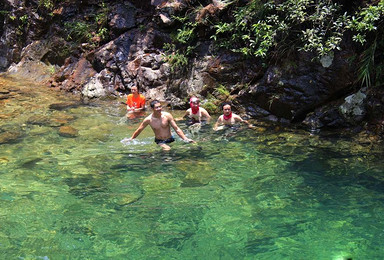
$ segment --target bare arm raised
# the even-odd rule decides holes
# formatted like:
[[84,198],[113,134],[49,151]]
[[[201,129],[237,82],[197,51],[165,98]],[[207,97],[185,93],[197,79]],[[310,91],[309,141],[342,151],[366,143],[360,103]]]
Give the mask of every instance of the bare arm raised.
[[150,121],[150,117],[148,117],[143,120],[143,121],[133,134],[132,134],[131,138],[128,139],[131,140],[132,140],[138,136],[145,128],[145,127],[149,125]]
[[170,124],[175,131],[179,136],[179,137],[183,139],[184,141],[189,142],[195,143],[195,141],[186,137],[184,133],[177,125],[172,115],[168,113],[166,114],[168,115],[166,115]]
[[211,117],[206,109],[205,109],[201,107],[200,109],[201,113],[201,116],[207,120],[207,122],[209,122],[211,118]]
[[219,117],[216,122],[213,128],[214,130],[218,130],[218,127],[223,124],[224,124],[223,119],[223,115],[219,116]]
[[236,122],[240,122],[246,124],[249,128],[253,128],[254,126],[246,120],[242,119],[240,116],[236,115],[235,116],[234,118]]

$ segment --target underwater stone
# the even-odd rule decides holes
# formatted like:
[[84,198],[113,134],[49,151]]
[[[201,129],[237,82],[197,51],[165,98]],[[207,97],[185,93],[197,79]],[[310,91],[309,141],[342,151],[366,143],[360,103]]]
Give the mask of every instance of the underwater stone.
[[63,126],[59,128],[59,135],[65,137],[77,137],[78,135],[78,130],[70,126]]

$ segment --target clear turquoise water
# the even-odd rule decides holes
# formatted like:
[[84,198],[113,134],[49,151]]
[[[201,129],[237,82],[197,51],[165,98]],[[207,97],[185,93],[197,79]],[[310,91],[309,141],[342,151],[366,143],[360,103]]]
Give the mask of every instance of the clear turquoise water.
[[[127,120],[121,100],[101,101],[85,106],[71,107],[60,111],[49,109],[50,103],[65,102],[74,98],[38,86],[1,79],[0,89],[8,98],[0,99],[0,135],[8,132],[17,133],[19,138],[0,144],[0,259],[349,259],[382,259],[384,251],[384,174],[383,151],[380,145],[373,142],[358,142],[356,137],[322,135],[312,135],[304,131],[288,131],[273,129],[241,129],[235,132],[227,130],[214,133],[208,125],[202,128],[199,133],[192,134],[181,120],[178,125],[198,142],[195,146],[178,141],[172,144],[171,152],[163,152],[154,144],[151,129],[146,129],[132,144],[125,141],[138,125],[141,119]],[[60,125],[69,125],[78,130],[78,136],[73,138],[58,135]],[[49,119],[43,122],[30,118],[42,115]],[[177,116],[182,112],[172,111]]]

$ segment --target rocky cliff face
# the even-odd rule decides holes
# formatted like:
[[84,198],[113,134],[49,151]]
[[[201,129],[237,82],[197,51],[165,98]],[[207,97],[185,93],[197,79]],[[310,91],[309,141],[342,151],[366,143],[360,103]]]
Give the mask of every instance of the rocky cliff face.
[[[119,96],[129,93],[130,87],[136,84],[148,99],[159,99],[177,108],[186,108],[188,96],[196,94],[217,106],[221,101],[229,100],[234,103],[238,113],[250,118],[260,119],[289,124],[302,124],[312,128],[353,126],[368,118],[372,120],[371,111],[382,111],[384,100],[374,93],[365,93],[367,98],[358,103],[364,116],[348,118],[348,113],[341,109],[348,96],[358,91],[354,86],[356,79],[354,65],[347,61],[356,53],[347,46],[333,56],[321,61],[314,61],[310,54],[297,52],[288,58],[275,60],[270,64],[264,64],[258,59],[245,59],[238,55],[222,51],[216,51],[205,30],[198,31],[196,55],[183,66],[174,68],[164,53],[164,45],[171,41],[172,34],[176,29],[174,15],[188,8],[188,1],[181,0],[177,1],[62,1],[50,10],[43,6],[44,1],[33,0],[27,1],[8,0],[0,3],[1,10],[5,11],[0,17],[0,21],[3,25],[0,29],[0,70],[45,82],[48,86],[78,93],[86,98],[98,98],[104,96]],[[196,19],[211,15],[225,15],[225,6],[219,1],[205,1],[202,8],[196,15]],[[90,22],[93,18],[95,27],[85,27],[80,35],[81,21]],[[375,121],[383,120],[382,116],[376,112]]]

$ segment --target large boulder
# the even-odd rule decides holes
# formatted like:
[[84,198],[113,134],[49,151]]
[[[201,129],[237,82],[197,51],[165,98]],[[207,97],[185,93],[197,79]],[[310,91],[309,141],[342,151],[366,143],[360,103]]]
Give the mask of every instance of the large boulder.
[[245,104],[249,113],[254,117],[265,117],[265,115],[257,113],[260,111],[268,111],[273,115],[286,121],[295,122],[301,122],[306,116],[309,113],[328,102],[338,99],[350,90],[353,80],[353,69],[347,60],[351,53],[340,53],[334,57],[331,63],[324,64],[312,61],[314,57],[306,53],[299,53],[300,56],[293,59],[283,61],[279,64],[269,67],[261,80],[248,88],[241,91],[239,99]]

